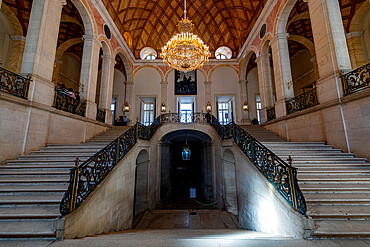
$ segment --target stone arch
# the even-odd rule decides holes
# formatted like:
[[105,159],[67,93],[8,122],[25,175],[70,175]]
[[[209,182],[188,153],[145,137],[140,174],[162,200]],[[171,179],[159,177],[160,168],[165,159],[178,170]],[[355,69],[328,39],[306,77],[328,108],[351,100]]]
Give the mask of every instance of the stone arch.
[[161,77],[161,81],[164,81],[164,76],[163,71],[158,68],[157,66],[149,65],[142,65],[144,66],[140,66],[134,70],[133,75],[133,79],[134,81],[135,74],[140,70],[144,68],[149,67],[153,68],[158,71]]
[[109,56],[113,57],[113,53],[111,45],[109,41],[105,36],[106,35],[100,35],[99,37],[99,41],[102,45],[103,53],[104,56],[110,55]]
[[237,76],[239,79],[240,81],[240,75],[239,71],[235,66],[227,64],[221,64],[214,66],[209,72],[208,79],[210,82],[211,78],[211,77],[213,73],[217,68],[224,67],[228,67],[232,69],[236,72]]
[[240,73],[239,78],[243,80],[243,79],[247,79],[242,77],[246,76],[247,67],[250,60],[254,53],[257,57],[257,51],[256,47],[252,46],[251,48],[250,46],[246,52],[246,55],[243,61],[243,63],[239,73]]
[[363,18],[367,12],[370,8],[370,2],[366,1],[365,1],[356,12],[351,21],[349,29],[349,32],[355,32],[360,31],[361,27],[363,23]]
[[134,217],[134,221],[148,209],[148,174],[150,161],[149,157],[149,153],[146,149],[142,149],[139,153],[136,159],[135,176],[135,183],[134,206],[133,213]]
[[72,38],[74,39],[70,39],[64,42],[57,48],[56,55],[56,59],[60,59],[66,50],[70,48],[72,46],[83,42],[83,40],[79,38]]
[[119,56],[124,64],[127,78],[125,79],[128,81],[133,81],[132,68],[129,61],[126,56],[125,53],[122,48],[119,47],[119,48],[115,50],[114,55],[114,57]]
[[61,22],[66,22],[73,23],[78,25],[84,29],[84,27],[82,23],[81,23],[76,19],[70,16],[63,14],[62,14],[61,18]]
[[223,167],[224,189],[224,196],[225,194],[224,205],[227,211],[233,213],[234,215],[238,215],[238,205],[237,192],[236,169],[236,162],[234,153],[229,149],[226,149],[223,153]]
[[313,42],[306,38],[302,36],[298,35],[289,35],[288,40],[293,41],[294,41],[301,44],[307,48],[312,56],[313,57],[315,57],[316,56],[315,49]]
[[86,2],[82,0],[71,0],[71,1],[78,11],[82,19],[85,33],[86,36],[94,37],[95,36],[96,38],[97,29],[95,21],[92,20],[94,20],[94,16],[91,10]]
[[275,35],[279,33],[286,33],[287,31],[287,26],[289,17],[292,10],[297,1],[298,0],[284,0],[281,4],[278,11],[276,16],[276,20],[274,26],[274,31],[273,31]]
[[11,27],[12,30],[6,30],[10,32],[10,31],[13,32],[14,35],[22,35],[23,37],[23,30],[21,25],[18,19],[14,13],[14,12],[10,10],[8,6],[3,3],[1,5],[1,11],[8,20],[6,20],[10,23]]
[[264,53],[269,51],[265,49],[270,46],[270,43],[273,38],[272,39],[272,35],[271,33],[267,33],[263,39],[262,39],[260,44],[261,44],[259,48],[258,55],[256,52],[256,56],[257,54],[258,56],[263,54]]

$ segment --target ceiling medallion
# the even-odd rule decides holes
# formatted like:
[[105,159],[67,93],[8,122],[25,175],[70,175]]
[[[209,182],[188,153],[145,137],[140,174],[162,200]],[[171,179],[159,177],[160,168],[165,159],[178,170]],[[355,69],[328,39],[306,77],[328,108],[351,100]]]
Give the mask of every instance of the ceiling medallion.
[[177,26],[180,32],[171,38],[166,45],[167,46],[162,47],[162,52],[161,57],[163,58],[163,62],[166,63],[167,62],[169,66],[177,70],[185,72],[191,71],[203,66],[204,63],[207,62],[210,55],[209,48],[201,39],[192,33],[193,27],[194,26],[191,20],[186,17],[186,0],[184,0],[184,18],[180,20]]

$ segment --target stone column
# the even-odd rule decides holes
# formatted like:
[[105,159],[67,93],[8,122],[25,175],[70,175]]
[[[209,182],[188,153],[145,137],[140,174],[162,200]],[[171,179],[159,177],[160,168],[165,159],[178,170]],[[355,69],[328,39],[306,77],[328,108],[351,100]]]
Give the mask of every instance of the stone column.
[[21,35],[11,35],[10,38],[12,41],[11,48],[9,56],[8,67],[7,65],[8,70],[12,71],[16,73],[20,73],[20,71],[22,63],[22,56],[24,51],[26,39],[27,38]]
[[366,63],[363,46],[362,42],[362,38],[363,32],[352,32],[346,34],[347,41],[349,52],[352,68],[355,69],[360,67],[366,64]]
[[105,123],[111,124],[112,122],[112,113],[110,109],[112,101],[113,84],[114,74],[115,59],[109,55],[105,55],[104,54],[102,63],[101,82],[101,86],[100,90],[99,109],[104,110],[105,110],[106,114],[105,115]]
[[258,69],[258,77],[260,94],[262,110],[261,111],[261,123],[263,123],[267,121],[267,117],[266,112],[267,108],[269,108],[273,106],[273,90],[272,85],[271,68],[269,59],[269,55],[268,53],[266,54],[262,54],[258,56],[256,60]]
[[244,124],[250,124],[249,113],[249,109],[248,111],[244,111],[242,107],[246,100],[249,105],[248,98],[248,94],[247,85],[248,81],[246,80],[240,80],[239,83],[240,91],[241,105],[236,109],[241,109],[242,115],[242,117],[241,122]]
[[164,81],[162,81],[160,82],[161,86],[161,101],[157,103],[159,103],[159,111],[161,114],[161,105],[163,101],[166,105],[166,106],[168,110],[167,97],[167,90],[168,82]]
[[133,124],[136,122],[136,118],[134,118],[133,109],[133,82],[131,81],[127,81],[125,82],[126,86],[126,95],[125,104],[127,101],[130,107],[130,111],[125,113],[125,114],[129,120],[131,120]]
[[51,106],[54,98],[54,85],[51,81],[52,77],[56,51],[62,8],[66,3],[64,0],[34,0],[32,5],[28,29],[21,67],[21,74],[32,74],[33,81],[30,86],[29,100]]
[[313,35],[317,61],[320,78],[318,81],[318,99],[320,103],[322,103],[338,99],[338,90],[342,91],[341,83],[337,76],[338,76],[340,70],[347,70],[351,69],[351,64],[343,25],[339,2],[336,0],[304,0],[308,3]]
[[288,82],[292,79],[291,64],[288,43],[287,37],[288,39],[289,34],[285,33],[275,35],[270,43],[272,51],[272,57],[274,65],[274,70],[276,93],[275,112],[277,118],[286,115],[286,110],[285,101],[289,99],[294,97],[294,89],[292,84],[288,86]]
[[[204,106],[200,109],[204,109],[202,110],[205,111],[207,110],[205,109],[208,102],[210,102],[212,106],[212,110],[213,112],[215,106],[216,105],[212,104],[216,102],[212,102],[211,95],[211,81],[204,81],[205,87],[205,96],[204,100],[205,98]],[[212,112],[210,113],[212,114]]]
[[97,106],[95,102],[96,89],[97,83],[98,68],[99,58],[99,53],[101,46],[101,44],[97,38],[91,36],[83,35],[84,42],[83,55],[82,57],[80,79],[83,86],[83,90],[80,94],[82,99],[87,101],[86,117],[96,120]]

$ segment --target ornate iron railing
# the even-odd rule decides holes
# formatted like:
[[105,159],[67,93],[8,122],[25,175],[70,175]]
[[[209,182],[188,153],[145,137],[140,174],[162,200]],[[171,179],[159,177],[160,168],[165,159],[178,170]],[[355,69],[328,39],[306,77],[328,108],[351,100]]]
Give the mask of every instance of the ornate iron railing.
[[370,83],[370,63],[343,75],[341,75],[342,79],[342,83],[344,92],[344,96],[364,89],[369,87]]
[[267,108],[267,120],[270,121],[276,119],[275,107],[270,107],[272,108]]
[[75,114],[82,116],[85,116],[86,110],[86,101],[80,101],[76,99],[74,99],[70,97],[66,94],[62,92],[57,89],[55,89],[55,93],[53,106],[54,108],[69,112]]
[[105,123],[105,119],[106,111],[104,110],[100,110],[102,109],[97,108],[97,113],[96,120],[101,122],[104,123]]
[[30,74],[27,78],[19,75],[0,67],[0,91],[16,96],[26,99],[28,98],[28,93],[29,85],[31,80],[31,76]]
[[[75,167],[71,169],[69,187],[62,200],[60,206],[60,211],[62,215],[67,215],[78,207],[82,202],[97,186],[105,177],[121,160],[137,142],[137,139],[150,140],[161,125],[172,123],[182,123],[182,114],[173,113],[169,113],[158,116],[150,126],[146,126],[138,122],[128,130],[105,147],[80,165],[77,157]],[[234,141],[254,164],[274,186],[284,198],[288,201],[290,205],[300,213],[305,214],[306,210],[306,205],[303,195],[298,186],[296,175],[296,169],[287,164],[251,136],[240,127],[233,122],[226,125],[221,125],[215,117],[208,114],[199,113],[191,114],[192,123],[210,123],[223,140],[233,138]],[[187,121],[184,123],[191,123]]]
[[314,87],[314,88],[304,93],[286,101],[287,114],[289,114],[303,110],[319,104],[316,91],[316,87]]
[[250,135],[239,126],[233,123],[233,138],[235,143],[252,162],[257,168],[275,188],[292,207],[294,209],[300,213],[305,215],[307,209],[305,200],[303,194],[298,185],[297,176],[297,169],[286,163],[261,143]]

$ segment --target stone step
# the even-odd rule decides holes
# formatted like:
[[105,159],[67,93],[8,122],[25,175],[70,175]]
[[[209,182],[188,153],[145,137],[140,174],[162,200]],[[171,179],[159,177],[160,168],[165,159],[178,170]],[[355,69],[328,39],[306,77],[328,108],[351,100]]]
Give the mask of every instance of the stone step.
[[[66,158],[62,159],[63,158],[57,159],[30,159],[32,158],[27,159],[9,160],[6,161],[6,164],[13,164],[28,163],[35,164],[44,163],[42,164],[49,163],[49,164],[56,163],[62,163],[71,164],[75,164],[75,158],[71,157],[70,158]],[[80,157],[80,163],[88,159],[85,157]]]
[[91,155],[95,154],[96,153],[102,149],[85,149],[77,150],[73,149],[69,150],[64,149],[54,150],[56,149],[52,150],[46,149],[47,150],[33,151],[29,153],[32,155],[51,155],[49,154],[58,155],[73,154],[76,156],[78,156],[78,154],[83,154],[87,153]]
[[348,153],[329,153],[326,152],[322,153],[315,153],[295,154],[285,154],[287,153],[281,154],[276,154],[282,159],[288,158],[290,155],[293,160],[293,162],[296,160],[315,159],[322,159],[320,158],[327,159],[347,158],[354,158],[354,154]]
[[92,148],[95,149],[101,149],[106,145],[98,145],[86,143],[85,144],[69,145],[50,145],[50,144],[45,147],[40,149],[41,150],[57,150],[62,149],[71,150],[88,149]]
[[370,238],[370,221],[366,220],[324,220],[322,221],[315,221],[318,228],[314,233],[314,238]]
[[368,181],[370,182],[370,177],[362,177],[358,176],[356,177],[332,176],[309,176],[299,175],[298,173],[298,179],[300,182],[313,181],[325,182],[330,181],[338,181],[336,182],[345,181],[350,182],[350,181],[354,182],[358,182],[363,181],[361,182]]
[[312,205],[314,206],[309,206],[307,212],[312,218],[317,219],[357,219],[370,220],[370,207],[366,205]]
[[25,163],[23,164],[18,164],[4,165],[0,166],[0,174],[5,170],[18,170],[31,171],[42,170],[46,171],[48,170],[52,171],[53,170],[57,170],[64,169],[69,171],[72,168],[76,166],[73,164],[49,164],[37,164],[29,163]]
[[336,153],[343,153],[341,149],[323,149],[319,148],[315,149],[302,149],[304,148],[296,150],[288,149],[269,149],[276,154],[280,155],[280,154],[284,155],[285,154],[289,155],[292,154],[298,155],[303,154],[303,155],[307,153],[325,153],[329,154]]
[[69,183],[69,176],[57,177],[38,177],[34,176],[36,177],[19,177],[15,178],[5,177],[0,177],[0,185],[3,185],[8,184],[6,185],[15,184],[21,184],[26,185],[36,183],[40,185],[43,184],[52,184]]
[[277,142],[267,142],[262,144],[269,146],[274,146],[278,145],[285,146],[295,146],[293,145],[302,146],[320,146],[327,147],[327,146],[331,147],[330,145],[326,145],[326,143],[324,142],[283,142],[285,143]]
[[61,195],[1,195],[0,198],[0,205],[34,205],[32,204],[41,205],[59,205],[62,199],[64,193],[59,194]]
[[18,157],[19,160],[23,160],[28,159],[32,160],[37,159],[43,160],[48,159],[52,160],[55,159],[64,159],[75,160],[77,156],[78,157],[82,159],[86,159],[92,156],[92,154],[78,154],[80,155],[72,154],[67,154],[69,153],[62,155],[58,154],[54,155],[53,154],[43,155],[22,155]]
[[16,207],[12,206],[10,207],[0,207],[0,220],[5,220],[26,219],[55,219],[60,216],[59,207],[60,206],[18,206]]
[[343,193],[338,193],[322,192],[318,192],[316,193],[306,193],[305,196],[306,200],[317,200],[321,199],[330,200],[343,200],[343,201],[347,200],[351,201],[356,200],[369,200],[370,202],[370,193],[366,192],[350,193],[349,192]]
[[69,176],[70,172],[68,169],[58,170],[22,170],[12,170],[9,169],[5,170],[0,170],[0,177],[9,176]]
[[44,220],[27,220],[21,221],[17,220],[9,221],[0,221],[0,238],[55,238],[54,223],[54,219],[46,219]]
[[306,203],[313,204],[332,205],[366,205],[370,206],[370,199],[324,199],[326,198],[320,199],[307,199],[306,197]]
[[322,173],[331,172],[370,172],[370,166],[366,165],[359,165],[357,166],[348,166],[350,167],[342,166],[327,166],[323,167],[317,166],[300,166],[298,170],[299,170],[299,173],[312,172]]
[[68,186],[63,184],[59,185],[47,185],[49,186],[35,184],[37,185],[0,185],[0,193],[17,193],[32,192],[37,193],[35,192],[42,193],[52,193],[57,192],[62,193],[66,191],[67,191]]

